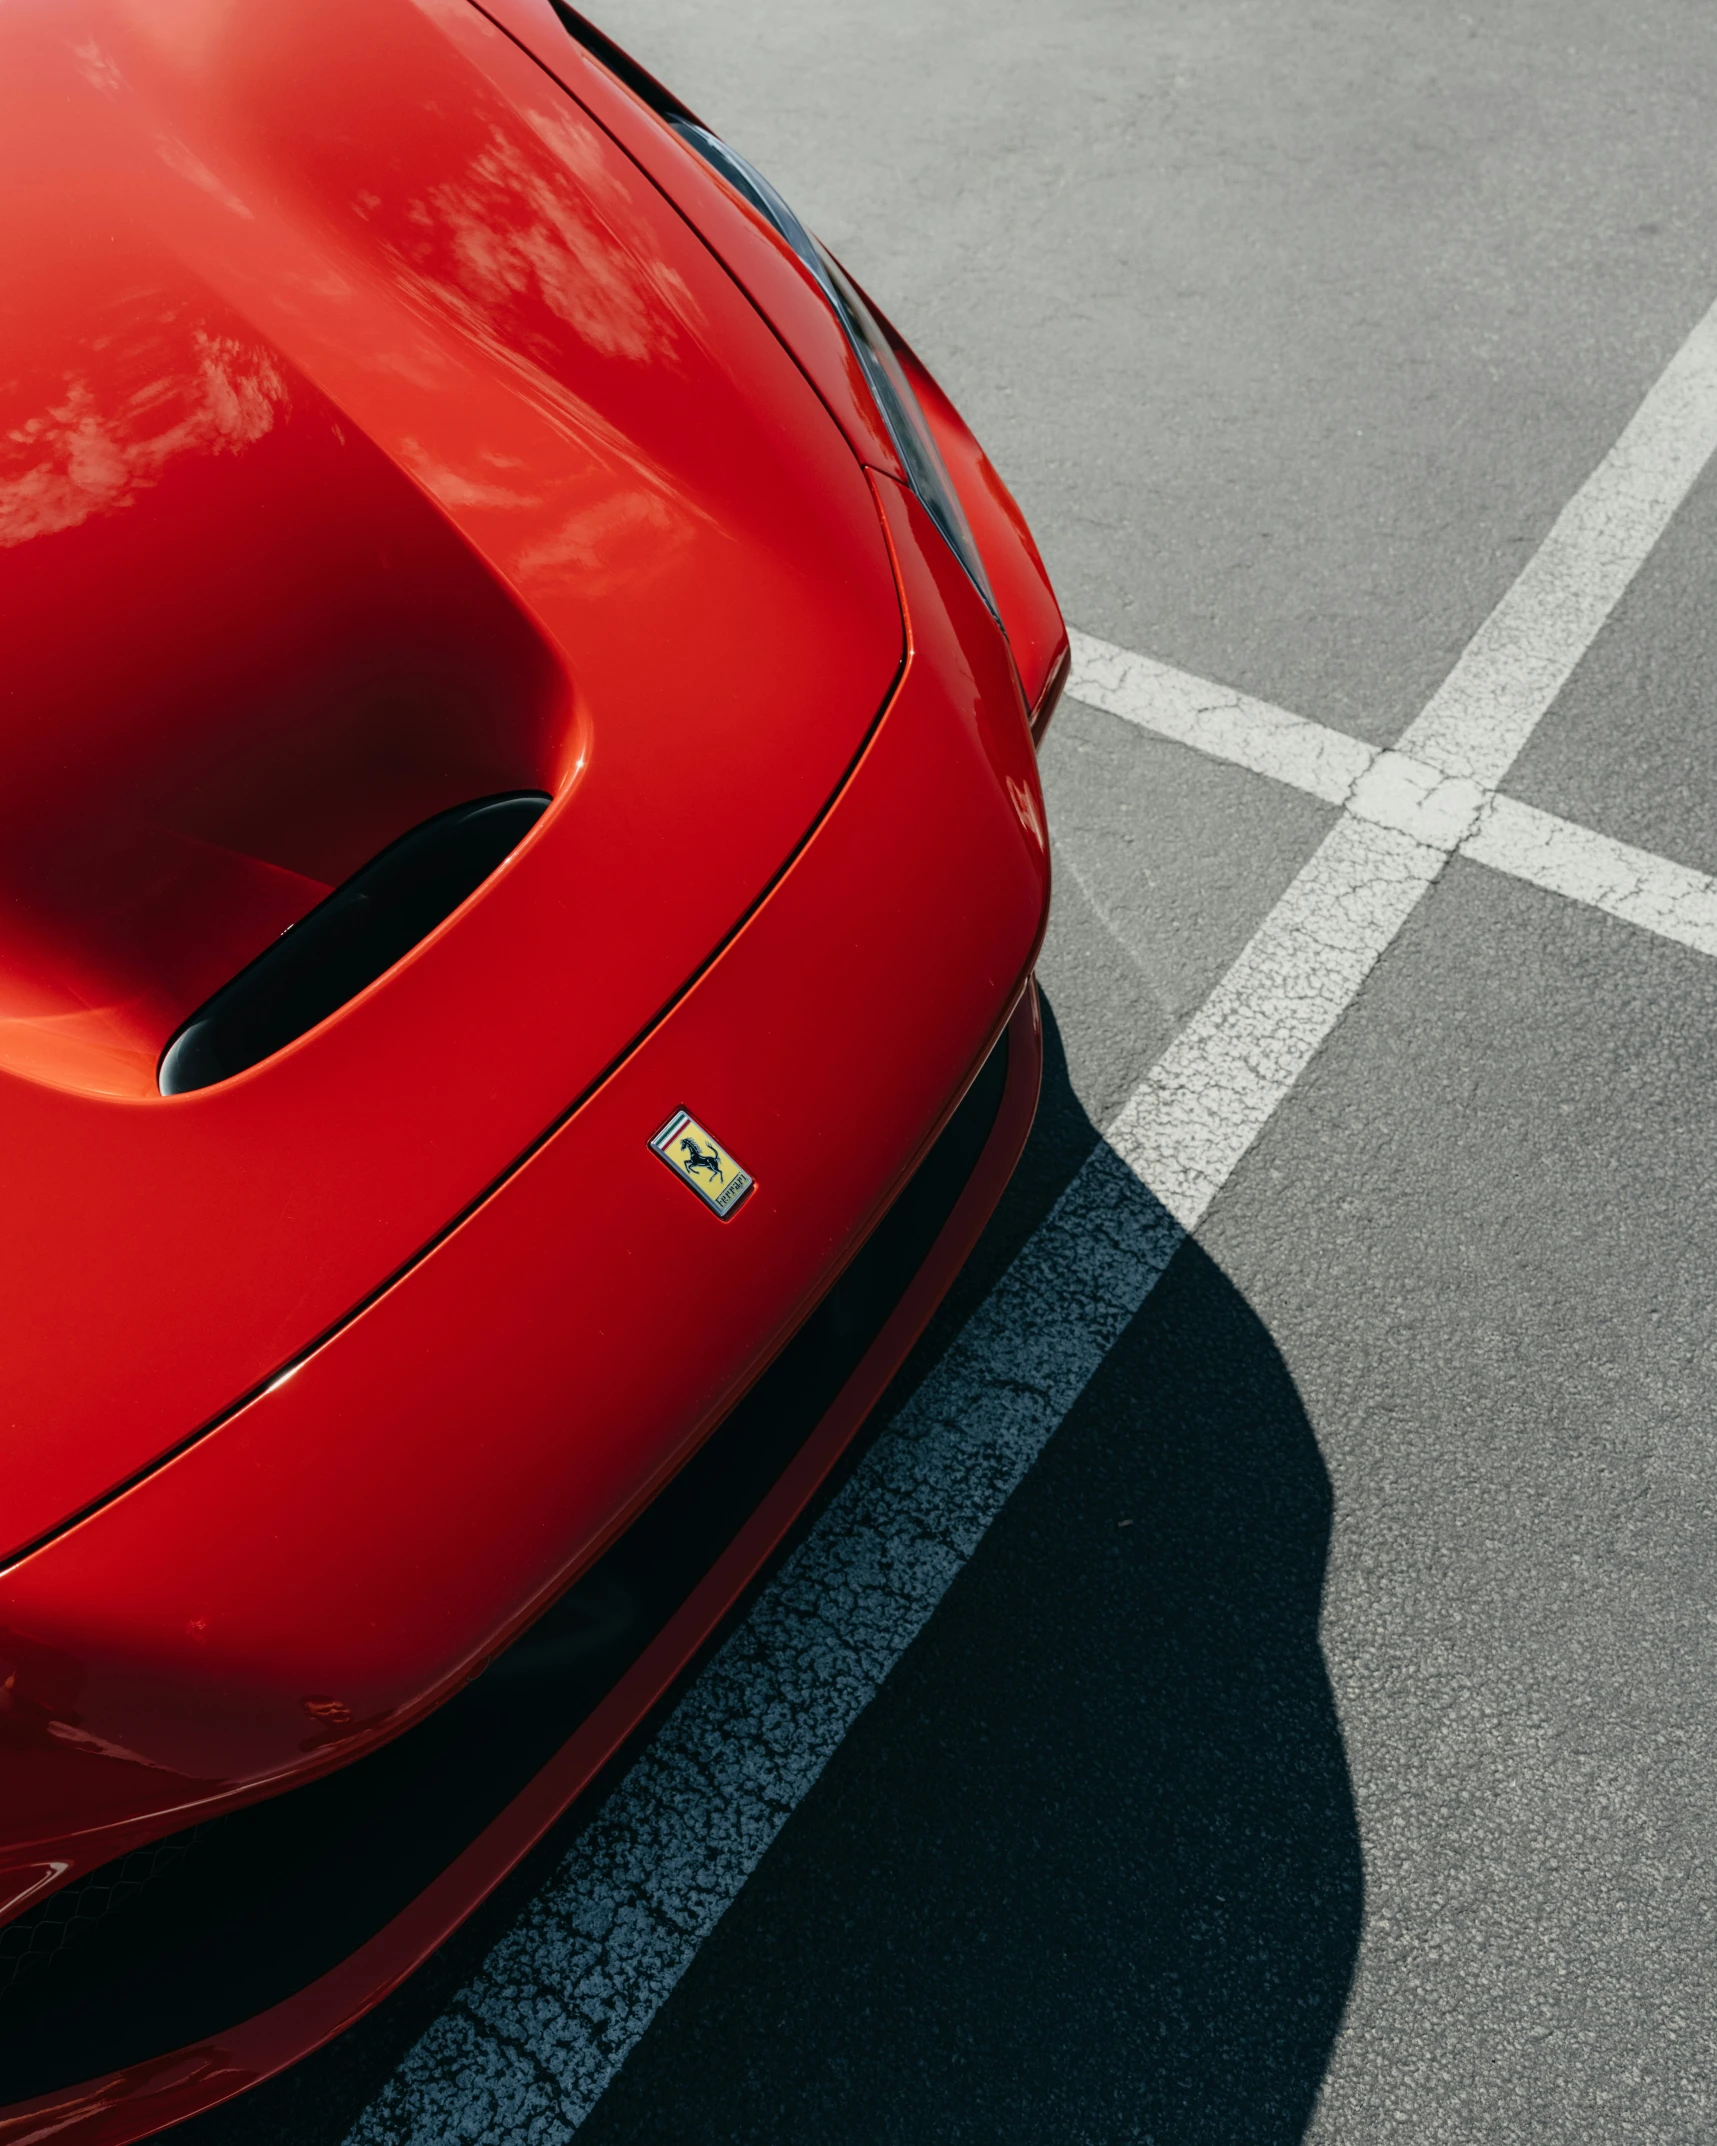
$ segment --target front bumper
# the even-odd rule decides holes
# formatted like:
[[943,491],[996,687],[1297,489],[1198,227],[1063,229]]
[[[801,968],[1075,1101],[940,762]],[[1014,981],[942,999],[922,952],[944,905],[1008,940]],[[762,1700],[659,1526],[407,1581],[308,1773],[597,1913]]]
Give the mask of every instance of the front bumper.
[[1029,990],[960,1106],[870,1239],[786,1350],[672,1485],[542,1619],[459,1695],[408,1734],[335,1774],[158,1845],[175,1860],[142,1894],[1,1997],[0,2143],[53,2137],[69,2146],[121,2146],[240,2092],[330,2039],[418,1965],[543,1836],[684,1668],[811,1498],[899,1366],[990,1215],[1030,1130],[1042,1059],[1035,996]]
[[[479,1208],[293,1372],[182,1454],[0,1578],[0,1646],[9,1656],[0,1823],[11,1870],[90,1870],[151,1839],[351,1762],[433,1712],[522,1631],[627,1528],[779,1352],[898,1195],[993,1045],[1034,958],[1047,906],[1048,859],[1031,741],[1008,653],[969,584],[909,494],[877,478],[912,638],[901,686],[843,792],[785,875],[674,1010]],[[649,1135],[681,1105],[708,1122],[759,1180],[744,1207],[719,1223],[648,1152]]]

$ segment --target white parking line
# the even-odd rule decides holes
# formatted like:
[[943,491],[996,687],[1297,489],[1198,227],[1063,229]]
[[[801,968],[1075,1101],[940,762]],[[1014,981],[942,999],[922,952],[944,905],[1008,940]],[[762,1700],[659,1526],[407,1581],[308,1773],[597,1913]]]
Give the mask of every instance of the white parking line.
[[1214,757],[1230,761],[1337,805],[1346,804],[1354,786],[1376,758],[1376,750],[1361,740],[1075,630],[1070,635],[1073,659],[1067,690],[1072,697]]
[[1363,981],[1441,870],[1448,854],[1399,831],[1344,816],[1325,838],[1226,974],[1123,1105],[1105,1140],[1186,1231],[1196,1228],[1216,1194],[1356,995]]
[[[558,2146],[574,2133],[850,1727],[962,1569],[992,1521],[1219,1190],[1454,850],[1488,814],[1486,799],[1717,443],[1717,308],[1677,355],[1618,444],[1485,627],[1412,733],[1413,756],[1368,754],[1341,795],[1348,808],[1212,995],[1160,1060],[1003,1278],[670,1717],[556,1872],[353,2128],[352,2146],[520,2140]],[[1248,724],[1241,699],[1219,694],[1176,719],[1234,723],[1245,747],[1309,767],[1324,747],[1276,710]]]
[[1342,733],[1077,632],[1068,696],[1123,718],[1136,726],[1310,793],[1373,825],[1393,828],[1604,912],[1705,954],[1717,954],[1717,878],[1494,792],[1399,750],[1382,751]]
[[1506,797],[1493,798],[1472,834],[1462,844],[1463,855],[1706,954],[1717,955],[1717,879]]
[[1399,742],[1403,752],[1494,791],[1665,528],[1717,446],[1717,311],[1716,307],[1695,326],[1609,454],[1566,507],[1519,578],[1474,637],[1447,678]]

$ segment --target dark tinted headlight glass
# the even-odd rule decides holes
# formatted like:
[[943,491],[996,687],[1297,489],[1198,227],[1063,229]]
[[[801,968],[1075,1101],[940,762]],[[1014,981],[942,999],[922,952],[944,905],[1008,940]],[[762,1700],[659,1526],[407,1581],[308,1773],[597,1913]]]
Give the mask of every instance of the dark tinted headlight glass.
[[981,559],[956,492],[917,399],[883,328],[837,262],[822,248],[776,190],[751,163],[710,131],[687,118],[675,117],[668,123],[780,233],[814,278],[847,335],[912,487],[991,609],[996,606]]

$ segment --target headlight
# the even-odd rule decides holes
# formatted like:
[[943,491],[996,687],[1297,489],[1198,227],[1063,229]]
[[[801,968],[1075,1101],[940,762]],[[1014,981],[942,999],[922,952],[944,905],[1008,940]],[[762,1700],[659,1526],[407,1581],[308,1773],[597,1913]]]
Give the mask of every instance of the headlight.
[[955,490],[911,386],[881,326],[833,258],[817,242],[771,184],[746,159],[701,125],[676,115],[668,123],[779,232],[816,280],[853,348],[913,488],[993,613],[996,607],[984,568]]

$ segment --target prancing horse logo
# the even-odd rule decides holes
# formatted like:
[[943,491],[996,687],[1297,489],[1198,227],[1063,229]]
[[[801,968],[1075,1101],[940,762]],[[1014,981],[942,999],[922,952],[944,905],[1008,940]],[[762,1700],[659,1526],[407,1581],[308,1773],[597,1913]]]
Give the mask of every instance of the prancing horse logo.
[[753,1178],[716,1136],[683,1108],[676,1110],[648,1143],[665,1165],[723,1221],[745,1201],[755,1186]]
[[687,1173],[703,1170],[710,1173],[712,1183],[719,1184],[725,1181],[726,1173],[715,1153],[700,1146],[697,1141],[688,1136],[681,1138],[678,1144],[681,1153],[686,1159],[684,1166]]

